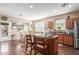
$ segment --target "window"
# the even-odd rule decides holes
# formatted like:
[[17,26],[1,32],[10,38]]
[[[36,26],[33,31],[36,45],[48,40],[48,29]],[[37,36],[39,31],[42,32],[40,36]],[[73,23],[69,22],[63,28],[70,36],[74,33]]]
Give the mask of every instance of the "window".
[[29,31],[32,31],[32,24],[29,24]]
[[43,22],[37,22],[39,23],[35,23],[35,30],[38,32],[45,32],[45,23]]
[[24,24],[24,32],[29,32],[29,24]]
[[55,29],[58,30],[65,30],[66,28],[66,20],[64,19],[59,19],[61,20],[56,20],[55,23]]

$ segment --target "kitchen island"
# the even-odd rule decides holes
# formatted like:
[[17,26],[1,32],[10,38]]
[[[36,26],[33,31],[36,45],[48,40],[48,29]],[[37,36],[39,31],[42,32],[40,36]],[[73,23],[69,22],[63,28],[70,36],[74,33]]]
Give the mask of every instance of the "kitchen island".
[[47,44],[48,46],[48,52],[49,50],[48,55],[57,55],[58,53],[58,36],[56,35],[52,36],[35,36],[39,38],[44,38],[46,46]]

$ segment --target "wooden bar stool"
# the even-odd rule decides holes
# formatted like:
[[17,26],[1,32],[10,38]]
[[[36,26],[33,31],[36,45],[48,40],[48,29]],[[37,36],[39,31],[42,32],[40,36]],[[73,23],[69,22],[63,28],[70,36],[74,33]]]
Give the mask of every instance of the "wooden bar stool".
[[33,42],[32,35],[26,35],[26,54],[31,55],[32,54],[33,46]]
[[49,53],[48,46],[45,42],[45,38],[43,38],[39,36],[34,36],[34,43],[33,47],[35,51],[35,53],[36,55],[39,51],[42,55],[43,54],[47,55]]
[[21,39],[19,41],[21,44],[22,52],[26,53],[24,52],[26,52],[26,41],[25,36],[23,37],[22,33],[21,35]]

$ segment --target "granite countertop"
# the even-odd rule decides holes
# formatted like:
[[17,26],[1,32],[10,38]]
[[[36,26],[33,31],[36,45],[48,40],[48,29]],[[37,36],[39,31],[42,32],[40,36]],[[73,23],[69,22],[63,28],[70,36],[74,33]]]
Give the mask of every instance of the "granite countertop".
[[54,39],[58,37],[58,35],[53,35],[55,36],[38,36],[36,37],[40,37],[48,39]]
[[74,35],[73,32],[54,32],[54,34],[59,34],[70,35]]

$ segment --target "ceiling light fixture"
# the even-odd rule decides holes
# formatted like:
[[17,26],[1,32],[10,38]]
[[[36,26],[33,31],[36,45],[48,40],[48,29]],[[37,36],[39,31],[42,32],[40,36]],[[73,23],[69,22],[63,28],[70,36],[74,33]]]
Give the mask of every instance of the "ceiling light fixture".
[[57,12],[57,10],[54,10],[54,12]]
[[68,6],[70,9],[72,5],[70,4]]
[[68,5],[68,3],[64,3],[60,6],[63,7],[64,7]]
[[62,8],[65,7],[69,7],[70,9],[71,5],[72,4],[67,3],[63,3],[61,6]]
[[30,8],[33,8],[33,5],[30,5]]

